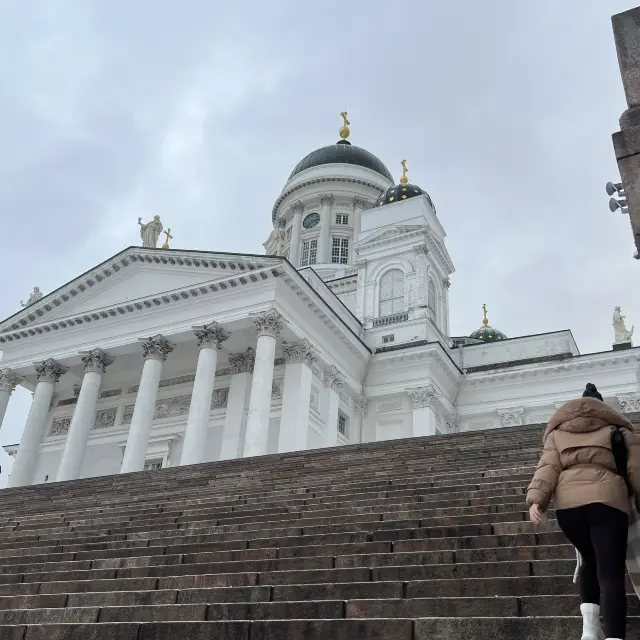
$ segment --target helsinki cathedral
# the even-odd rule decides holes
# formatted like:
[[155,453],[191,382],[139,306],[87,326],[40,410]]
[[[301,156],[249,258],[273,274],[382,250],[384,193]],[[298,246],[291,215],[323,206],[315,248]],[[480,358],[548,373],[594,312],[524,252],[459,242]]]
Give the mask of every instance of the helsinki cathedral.
[[310,152],[294,166],[271,210],[273,229],[265,243],[265,255],[209,252],[169,248],[170,230],[165,231],[159,216],[139,224],[141,244],[126,248],[46,295],[36,288],[18,312],[0,323],[0,426],[13,391],[19,384],[34,395],[20,442],[3,447],[14,459],[9,482],[10,487],[366,442],[522,425],[546,421],[559,405],[581,393],[586,382],[596,382],[606,401],[627,412],[640,410],[640,349],[634,349],[620,308],[614,312],[615,343],[609,352],[581,355],[570,330],[524,336],[507,336],[490,326],[485,304],[481,326],[469,336],[450,335],[449,292],[454,265],[447,249],[445,230],[427,191],[408,181],[406,161],[398,184],[381,159],[350,141],[350,124],[344,112],[338,141]]

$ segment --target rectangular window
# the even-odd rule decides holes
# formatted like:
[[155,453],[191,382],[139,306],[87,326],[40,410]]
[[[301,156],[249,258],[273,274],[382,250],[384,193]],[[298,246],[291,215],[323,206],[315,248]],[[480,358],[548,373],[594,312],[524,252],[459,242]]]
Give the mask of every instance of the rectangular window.
[[338,237],[334,237],[332,243],[332,249],[331,262],[338,264],[348,264],[349,248],[349,242],[348,238]]
[[341,413],[339,413],[338,418],[337,430],[341,435],[346,436],[347,434],[347,419],[345,415]]
[[159,460],[150,460],[145,462],[144,469],[145,471],[154,470],[158,470],[162,468],[163,463],[161,459],[157,459]]
[[382,336],[382,342],[383,344],[387,344],[393,342],[394,342],[394,334],[390,334],[388,335]]
[[302,248],[301,265],[302,267],[311,265],[316,264],[317,256],[317,239],[312,239],[303,242]]
[[336,214],[336,224],[341,225],[348,225],[349,223],[349,216],[346,214]]

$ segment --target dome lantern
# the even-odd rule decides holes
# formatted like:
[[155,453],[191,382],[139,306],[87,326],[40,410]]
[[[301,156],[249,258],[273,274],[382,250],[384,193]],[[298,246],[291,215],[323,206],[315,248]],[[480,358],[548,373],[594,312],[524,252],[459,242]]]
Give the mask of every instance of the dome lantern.
[[482,304],[483,316],[482,327],[475,331],[470,336],[470,338],[480,340],[487,343],[498,342],[507,339],[506,335],[500,331],[491,327],[488,321],[487,304]]

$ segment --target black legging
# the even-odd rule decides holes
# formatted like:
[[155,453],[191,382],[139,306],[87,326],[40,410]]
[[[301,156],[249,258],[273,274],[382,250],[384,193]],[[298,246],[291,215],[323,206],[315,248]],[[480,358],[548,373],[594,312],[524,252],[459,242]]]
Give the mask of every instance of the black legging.
[[626,513],[604,504],[595,503],[572,509],[557,510],[556,514],[559,525],[567,537],[580,553],[583,560],[579,578],[580,589],[582,602],[601,605],[601,610],[604,621],[604,630],[606,638],[619,638],[624,640],[626,636],[626,554],[628,535],[628,517]]

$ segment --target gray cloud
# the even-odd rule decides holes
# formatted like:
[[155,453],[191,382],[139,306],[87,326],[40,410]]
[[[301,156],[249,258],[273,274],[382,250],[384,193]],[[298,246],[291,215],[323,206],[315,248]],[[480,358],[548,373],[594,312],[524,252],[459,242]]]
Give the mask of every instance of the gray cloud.
[[[630,286],[636,270],[628,218],[608,212],[603,183],[618,176],[610,140],[624,105],[609,17],[636,4],[619,0],[543,0],[529,5],[510,1],[438,3],[408,0],[395,9],[382,0],[310,3],[292,1],[213,3],[204,1],[97,0],[91,3],[34,1],[0,6],[0,140],[0,208],[2,219],[3,292],[0,315],[10,316],[35,283],[48,292],[138,239],[136,219],[158,213],[174,233],[176,247],[259,252],[270,228],[270,208],[295,163],[312,149],[336,140],[340,110],[349,108],[353,141],[379,155],[397,176],[400,160],[407,157],[411,179],[431,193],[448,234],[448,245],[458,270],[453,279],[451,315],[453,334],[469,334],[481,321],[480,304],[488,303],[491,322],[511,336],[571,327],[583,352],[609,349],[612,339],[610,317],[613,304],[620,304],[640,324],[640,305]],[[3,444],[18,441],[30,397],[22,390],[13,398],[0,439]]]

